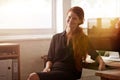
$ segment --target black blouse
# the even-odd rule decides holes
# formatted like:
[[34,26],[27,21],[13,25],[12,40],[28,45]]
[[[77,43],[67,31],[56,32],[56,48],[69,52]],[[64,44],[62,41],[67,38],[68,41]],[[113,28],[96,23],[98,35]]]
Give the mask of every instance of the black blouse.
[[[48,61],[52,61],[53,63],[52,69],[55,70],[61,70],[71,72],[77,71],[75,67],[74,59],[73,55],[73,51],[72,44],[71,42],[68,46],[67,43],[66,31],[64,31],[64,32],[56,34],[57,35],[54,35],[51,41],[50,47],[48,53]],[[91,46],[90,44],[90,50],[89,48],[88,52],[91,57],[91,58],[95,60],[98,55],[98,54]]]

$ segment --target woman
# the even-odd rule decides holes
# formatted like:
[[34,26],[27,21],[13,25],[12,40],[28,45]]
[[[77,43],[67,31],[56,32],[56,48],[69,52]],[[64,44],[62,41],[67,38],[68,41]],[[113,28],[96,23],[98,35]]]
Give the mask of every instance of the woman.
[[99,68],[97,69],[101,70],[105,68],[105,65],[102,59],[91,46],[89,42],[88,38],[83,32],[82,28],[78,27],[83,23],[84,19],[84,12],[82,8],[75,6],[77,7],[73,7],[68,11],[66,19],[66,27],[65,31],[64,31],[53,36],[49,50],[48,55],[48,59],[46,63],[46,67],[44,68],[42,72],[35,73],[31,73],[29,77],[28,76],[28,80],[75,80],[80,78],[81,77],[82,69],[82,62],[85,61],[87,53],[88,54],[92,57],[91,58],[95,60],[96,59],[99,63]]

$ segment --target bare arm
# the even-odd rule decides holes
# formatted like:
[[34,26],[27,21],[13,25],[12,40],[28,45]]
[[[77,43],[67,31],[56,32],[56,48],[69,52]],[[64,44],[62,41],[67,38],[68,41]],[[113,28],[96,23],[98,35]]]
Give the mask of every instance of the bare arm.
[[52,65],[52,62],[51,61],[47,61],[46,64],[45,69],[44,67],[43,72],[49,72]]
[[102,58],[100,57],[102,56],[99,56],[95,59],[98,61],[99,65],[98,70],[104,70],[105,68],[105,64]]

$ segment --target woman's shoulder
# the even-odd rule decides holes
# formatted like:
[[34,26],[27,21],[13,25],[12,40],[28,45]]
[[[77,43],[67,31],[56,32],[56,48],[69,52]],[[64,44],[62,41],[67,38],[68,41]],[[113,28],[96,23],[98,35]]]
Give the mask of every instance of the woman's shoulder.
[[62,32],[58,33],[57,33],[53,35],[53,38],[57,38],[65,35],[65,31]]

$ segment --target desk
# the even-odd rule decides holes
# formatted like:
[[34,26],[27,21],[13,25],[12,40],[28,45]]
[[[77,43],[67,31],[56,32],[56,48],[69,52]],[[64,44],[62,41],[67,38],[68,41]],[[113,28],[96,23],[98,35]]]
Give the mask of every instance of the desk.
[[102,58],[104,61],[106,65],[107,66],[111,68],[120,68],[120,61],[115,60],[117,61],[112,60],[107,57],[103,57],[102,55]]
[[96,71],[95,75],[98,76],[102,77],[101,78],[101,80],[120,80],[120,62],[112,61],[108,61],[103,58],[104,61],[106,65],[110,68],[112,68],[107,70],[101,71]]

